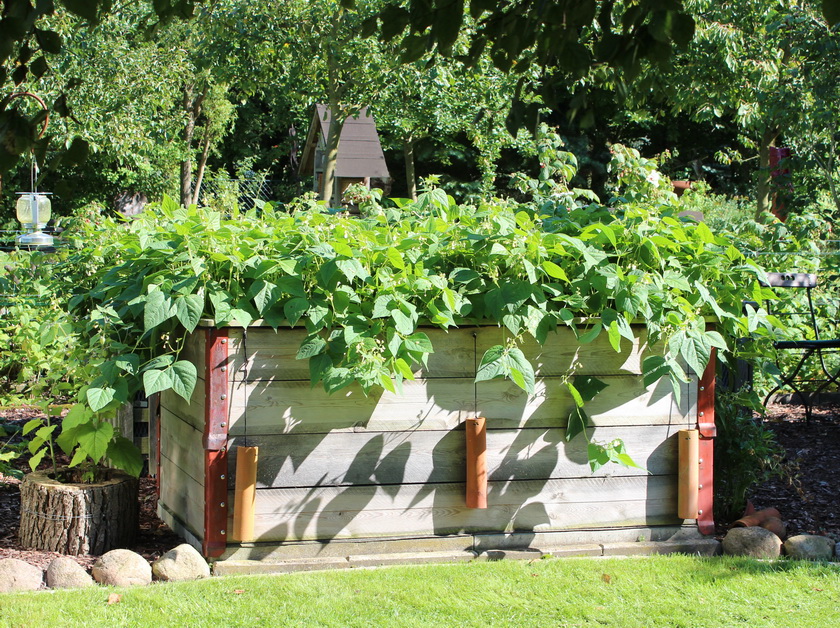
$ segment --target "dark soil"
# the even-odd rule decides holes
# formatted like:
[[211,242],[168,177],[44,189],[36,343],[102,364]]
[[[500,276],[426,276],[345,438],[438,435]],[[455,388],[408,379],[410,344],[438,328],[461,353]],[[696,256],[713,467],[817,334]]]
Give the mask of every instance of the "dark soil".
[[765,425],[774,432],[779,443],[785,449],[787,461],[796,472],[793,478],[773,478],[752,491],[750,498],[755,508],[776,507],[787,525],[788,535],[807,534],[828,535],[840,542],[840,405],[814,407],[814,415],[810,424],[806,423],[802,406],[786,404],[769,405]]
[[[776,507],[787,524],[789,535],[806,533],[828,535],[840,542],[840,406],[816,407],[811,425],[806,424],[801,407],[793,405],[774,405],[767,410],[766,425],[774,431],[780,444],[785,448],[789,465],[799,471],[793,478],[774,478],[753,490],[749,497],[756,508]],[[19,480],[0,475],[0,558],[18,558],[44,569],[58,554],[26,549],[20,546],[17,536],[20,505]],[[155,478],[140,478],[140,528],[137,541],[131,549],[151,561],[184,541],[170,529],[156,516],[157,498]],[[39,414],[37,410],[17,409],[0,411],[0,420],[10,427],[22,427],[26,420]],[[97,557],[86,555],[73,558],[88,569]],[[27,469],[26,463],[21,461],[17,466],[22,470]]]

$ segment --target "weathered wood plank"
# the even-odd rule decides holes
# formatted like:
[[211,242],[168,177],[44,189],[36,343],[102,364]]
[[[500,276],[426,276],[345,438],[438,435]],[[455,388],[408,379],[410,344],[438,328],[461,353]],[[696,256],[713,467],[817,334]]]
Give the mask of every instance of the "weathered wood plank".
[[162,453],[161,458],[160,501],[169,511],[177,514],[186,526],[199,538],[203,538],[204,520],[204,494],[203,481],[194,478],[169,459],[166,455]]
[[195,332],[186,336],[183,347],[178,359],[188,361],[196,365],[198,378],[204,380],[205,367],[205,331],[201,328],[197,328]]
[[[260,447],[257,482],[259,488],[354,485],[465,482],[465,437],[463,429],[448,431],[433,431],[369,433],[297,434],[234,438],[230,440],[231,469],[235,468],[236,446],[245,444]],[[490,481],[591,477],[585,439],[579,437],[566,444],[564,429],[487,430],[487,467]],[[677,453],[676,435],[679,428],[667,426],[597,428],[589,432],[595,441],[606,442],[621,438],[635,462],[655,475],[675,474]],[[640,470],[607,464],[593,476],[615,476],[638,475]],[[229,477],[229,486],[233,488],[235,477]]]
[[[249,381],[281,381],[310,380],[308,360],[296,360],[297,351],[308,333],[302,328],[283,328],[277,331],[265,327],[248,329],[244,337],[240,328],[236,337],[231,337],[232,373],[236,379],[245,378]],[[435,350],[428,358],[428,367],[416,366],[416,376],[432,378],[459,377],[474,377],[476,368],[475,338],[471,329],[445,331],[437,328],[424,328],[420,330],[429,336]]]
[[490,482],[487,508],[483,511],[464,507],[464,484],[383,486],[307,489],[266,489],[257,491],[255,524],[257,541],[269,542],[360,537],[402,536],[491,531],[544,531],[576,528],[674,524],[679,522],[674,514],[676,507],[676,480],[674,476],[632,477],[516,482]]
[[[199,430],[204,431],[206,389],[204,380],[198,379],[189,403],[180,396],[176,394],[171,390],[162,391],[160,401],[161,411],[166,410]],[[232,410],[232,400],[237,397],[242,398],[244,394],[244,382],[237,382],[229,381],[228,397],[229,401],[228,410],[229,417]]]
[[[562,427],[573,408],[573,401],[561,378],[537,380],[536,396],[530,397],[509,380],[496,380],[475,384],[473,378],[404,382],[403,396],[381,391],[366,396],[355,385],[330,396],[320,386],[312,389],[307,382],[272,382],[236,383],[232,392],[230,435],[247,435],[290,433],[320,433],[332,431],[390,431],[451,429],[470,416],[482,415],[493,421],[495,427]],[[689,395],[683,394],[682,409],[674,405],[669,382],[661,381],[646,389],[637,376],[603,376],[609,387],[588,403],[585,409],[595,425],[690,425],[695,419],[688,416]],[[473,402],[478,395],[478,408]]]
[[399,430],[414,429],[422,425],[435,429],[452,429],[464,419],[474,415],[474,382],[470,379],[417,380],[404,382],[402,395],[379,390],[366,397],[359,387],[354,385],[330,395],[320,387],[312,388],[308,382],[271,382],[237,383],[233,392],[230,415],[230,435],[292,433],[368,429],[376,430],[387,429]]
[[[606,333],[601,333],[592,343],[580,345],[571,329],[564,327],[558,327],[557,331],[549,334],[545,345],[541,346],[531,336],[526,336],[520,347],[525,355],[533,364],[538,375],[545,377],[564,376],[569,373],[581,375],[595,375],[640,374],[643,355],[647,349],[645,328],[633,326],[634,331],[638,336],[632,345],[624,338],[621,342],[621,353],[617,353],[610,344]],[[495,345],[505,344],[507,331],[502,328],[483,326],[475,329],[477,336],[476,348],[479,361],[486,350]]]
[[[646,388],[639,376],[627,375],[623,376],[603,376],[599,378],[609,386],[585,405],[584,409],[594,424],[599,426],[618,425],[684,424],[694,422],[695,418],[690,418],[690,403],[689,389],[697,387],[696,378],[689,384],[683,384],[679,407],[675,403],[670,382],[663,379]],[[477,412],[499,427],[527,426],[531,427],[565,425],[566,419],[574,408],[574,402],[562,378],[543,378],[536,381],[536,395],[530,396],[509,380],[494,380],[476,383]]]
[[165,448],[163,452],[169,460],[194,478],[203,478],[204,468],[203,432],[192,425],[164,409],[161,418],[161,438]]

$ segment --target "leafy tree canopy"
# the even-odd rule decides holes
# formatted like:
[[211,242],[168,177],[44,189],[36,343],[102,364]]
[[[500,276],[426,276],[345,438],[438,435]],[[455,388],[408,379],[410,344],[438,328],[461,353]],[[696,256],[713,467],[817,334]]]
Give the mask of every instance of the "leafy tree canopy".
[[[41,0],[3,0],[0,11],[0,84],[6,95],[0,102],[0,177],[16,164],[20,156],[34,149],[43,156],[48,140],[38,138],[48,113],[45,109],[32,114],[23,113],[14,95],[27,80],[40,80],[50,68],[47,56],[61,53],[64,39],[53,24],[56,15],[60,13],[81,19],[76,28],[96,25],[115,9],[113,0]],[[203,0],[152,0],[146,3],[151,9],[142,27],[151,33],[174,18],[192,18],[195,6]],[[69,161],[80,161],[88,154],[87,145],[80,139],[69,154]],[[50,109],[63,116],[69,114],[64,96],[59,96]]]
[[[469,51],[460,57],[467,63],[475,63],[486,49],[499,69],[515,73],[524,72],[534,64],[543,70],[541,93],[545,105],[555,105],[554,92],[558,85],[567,85],[570,80],[581,80],[594,69],[604,68],[615,70],[608,74],[619,92],[647,66],[668,64],[674,47],[687,45],[695,33],[695,19],[682,0],[556,0],[552,2],[531,2],[527,0],[416,0],[408,3],[391,1],[376,18],[367,21],[365,32],[369,34],[378,30],[386,42],[400,37],[403,59],[408,62],[415,61],[432,49],[446,56],[454,54],[454,45],[462,29],[467,11],[476,22]],[[518,92],[508,120],[509,131],[523,126],[534,128],[540,105],[522,98]],[[826,19],[832,26],[840,22],[840,0],[823,0],[822,7]],[[587,111],[587,98],[585,90],[579,90],[570,107],[573,111]],[[592,118],[584,113],[581,122],[592,124]],[[343,0],[345,4],[352,5],[355,0]]]

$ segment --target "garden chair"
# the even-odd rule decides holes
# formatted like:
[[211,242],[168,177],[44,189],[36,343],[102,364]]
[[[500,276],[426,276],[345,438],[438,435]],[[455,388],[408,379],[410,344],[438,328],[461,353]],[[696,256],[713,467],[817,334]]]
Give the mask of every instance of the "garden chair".
[[[809,321],[813,332],[803,339],[775,341],[774,345],[777,351],[792,351],[802,353],[794,368],[787,368],[787,374],[783,371],[781,361],[777,359],[781,382],[768,393],[764,401],[765,406],[772,395],[782,388],[790,388],[800,398],[805,409],[806,422],[810,423],[813,405],[813,399],[829,386],[837,382],[840,377],[840,366],[833,371],[826,361],[826,354],[840,351],[840,339],[825,339],[821,337],[813,302],[812,292],[817,284],[817,275],[806,273],[768,273],[766,285],[775,288],[804,288],[806,292],[808,311],[804,312],[776,312],[776,316],[803,314]],[[801,389],[797,377],[804,366],[813,356],[817,357],[820,367],[827,378],[812,394],[810,399]]]

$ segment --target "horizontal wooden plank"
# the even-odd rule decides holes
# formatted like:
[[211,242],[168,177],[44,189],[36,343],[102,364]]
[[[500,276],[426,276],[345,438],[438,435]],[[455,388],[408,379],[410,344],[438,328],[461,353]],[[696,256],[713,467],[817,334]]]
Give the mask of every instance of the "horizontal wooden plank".
[[[546,377],[564,376],[571,373],[579,375],[614,375],[631,373],[640,375],[643,353],[647,350],[646,339],[646,330],[642,327],[634,326],[633,330],[638,336],[632,344],[623,338],[620,345],[621,352],[617,353],[612,347],[605,333],[600,334],[594,341],[585,345],[580,345],[571,329],[564,326],[557,328],[556,332],[549,333],[545,344],[541,345],[528,334],[519,346],[539,375]],[[483,326],[475,328],[477,335],[476,347],[479,361],[487,349],[495,345],[504,345],[509,334],[504,328]]]
[[203,483],[186,472],[178,466],[163,453],[160,462],[160,501],[170,512],[175,513],[182,522],[199,538],[203,538],[204,524],[204,490]]
[[166,390],[161,393],[160,398],[160,409],[162,418],[168,414],[178,418],[198,430],[203,431],[205,420],[205,384],[203,380],[198,380],[190,401],[188,402],[171,390]]
[[[205,396],[206,390],[204,380],[198,380],[189,402],[185,401],[181,396],[176,394],[171,390],[162,391],[160,404],[161,412],[165,410],[178,417],[200,431],[204,431],[205,417]],[[232,382],[228,383],[228,410],[229,420],[232,409],[232,400],[237,396],[244,397],[244,382]]]
[[161,451],[172,462],[194,478],[203,478],[204,470],[203,432],[163,408],[161,414]]
[[[465,482],[465,432],[461,429],[448,431],[428,431],[369,433],[296,434],[233,438],[230,442],[231,470],[235,469],[237,445],[259,446],[257,486],[274,488],[321,486],[461,482]],[[588,462],[586,441],[582,436],[565,443],[565,429],[502,430],[487,429],[487,466],[490,481],[571,478],[592,476]],[[633,460],[653,474],[662,475],[676,473],[677,442],[676,437],[678,429],[666,426],[594,428],[588,432],[595,442],[608,442],[622,438]],[[596,472],[594,476],[638,475],[639,470],[608,464]],[[235,478],[230,476],[230,488],[234,486]]]
[[[402,395],[376,390],[366,397],[356,385],[330,395],[319,386],[312,389],[308,382],[238,382],[234,385],[230,414],[232,435],[319,433],[339,430],[359,431],[450,430],[470,416],[482,415],[493,421],[495,427],[563,427],[574,405],[568,389],[560,378],[537,380],[535,396],[530,397],[510,380],[494,380],[477,384],[471,378],[453,379],[404,381]],[[645,389],[639,376],[603,376],[609,386],[585,406],[594,425],[691,425],[697,419],[688,413],[691,401],[686,391],[697,383],[686,384],[679,408],[673,402],[670,383],[663,380]]]
[[474,382],[470,379],[417,380],[404,382],[402,395],[380,390],[365,396],[361,389],[354,385],[330,395],[319,386],[313,389],[308,382],[271,382],[237,383],[232,395],[230,435],[243,435],[315,432],[327,432],[337,430],[400,430],[415,429],[422,425],[430,429],[451,429],[470,416],[474,416]]
[[352,538],[488,532],[537,531],[641,525],[676,524],[676,479],[672,476],[639,476],[564,480],[489,483],[488,509],[469,509],[464,506],[464,484],[458,484],[282,489],[257,490],[255,521],[256,542],[272,542],[342,538]]
[[[235,338],[231,329],[231,351],[233,355],[231,374],[236,379],[246,378],[250,381],[310,380],[308,360],[297,360],[296,356],[301,344],[308,334],[304,328],[281,328],[276,331],[270,328],[249,328],[244,339],[241,328]],[[423,328],[421,332],[428,335],[435,350],[429,357],[427,367],[416,366],[416,377],[442,378],[455,377],[475,377],[476,366],[475,339],[471,330],[453,330],[449,332],[436,328]]]
[[[646,388],[640,376],[626,375],[622,376],[603,376],[599,379],[609,386],[584,405],[584,410],[596,426],[618,425],[683,425],[696,423],[696,417],[691,414],[692,396],[689,392],[697,387],[696,377],[690,384],[683,384],[679,407],[675,402],[670,382],[663,379]],[[537,380],[535,385],[536,393],[531,397],[510,380],[493,380],[476,383],[477,413],[492,421],[496,427],[525,426],[529,427],[556,426],[565,425],[567,418],[574,408],[574,402],[562,378],[543,378]]]
[[195,333],[187,334],[184,344],[178,359],[188,361],[194,364],[197,368],[197,374],[199,378],[203,380],[205,376],[205,364],[206,338],[205,340],[206,329],[198,328]]

